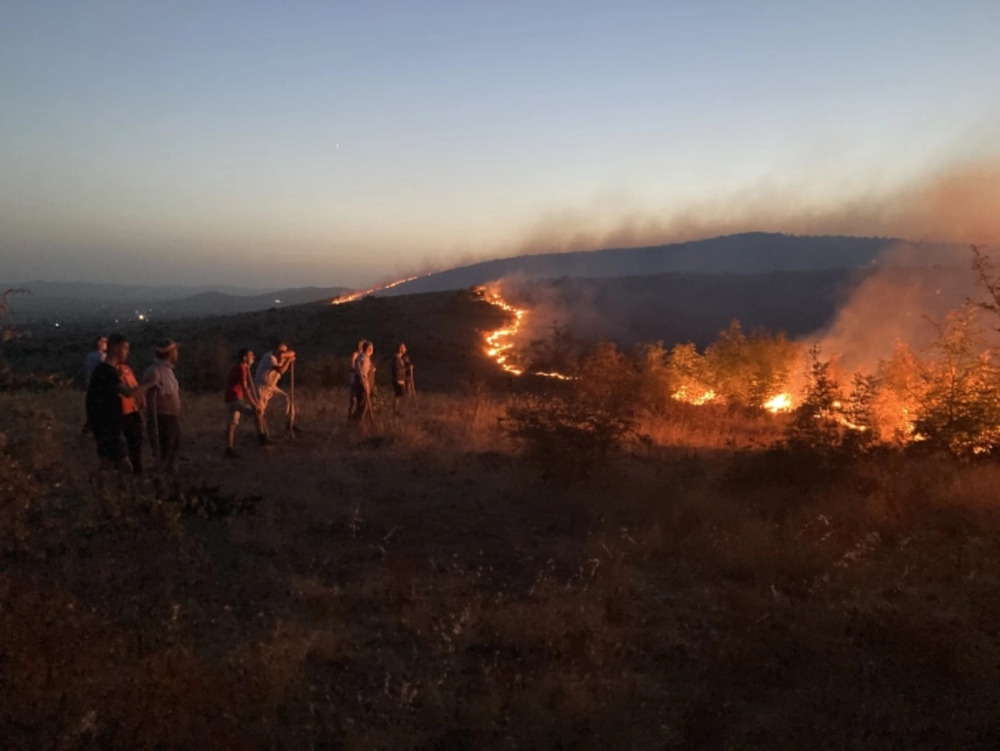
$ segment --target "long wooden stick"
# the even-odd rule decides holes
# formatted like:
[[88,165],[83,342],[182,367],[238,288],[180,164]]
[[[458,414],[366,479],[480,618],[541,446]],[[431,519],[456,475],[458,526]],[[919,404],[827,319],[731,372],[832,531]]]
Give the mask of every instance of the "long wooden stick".
[[295,435],[295,426],[294,426],[296,414],[295,407],[295,366],[293,360],[290,366],[289,410],[287,427],[287,431],[294,439]]

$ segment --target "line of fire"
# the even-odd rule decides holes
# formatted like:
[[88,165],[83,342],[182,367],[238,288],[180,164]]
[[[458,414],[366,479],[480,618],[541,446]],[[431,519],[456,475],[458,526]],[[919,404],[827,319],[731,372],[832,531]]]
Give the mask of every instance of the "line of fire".
[[[996,363],[995,321],[983,320],[1000,309],[966,295],[964,304],[951,308],[925,326],[936,337],[917,345],[898,337],[889,349],[869,358],[862,369],[857,362],[841,363],[836,336],[827,334],[828,341],[787,341],[782,334],[743,333],[736,321],[702,352],[692,344],[677,344],[667,351],[661,344],[645,346],[645,363],[632,362],[638,368],[661,369],[667,389],[660,398],[692,406],[754,410],[801,421],[808,433],[821,423],[833,426],[834,431],[864,435],[863,443],[904,445],[927,441],[959,455],[990,454],[1000,443],[1000,371]],[[478,298],[505,313],[505,325],[483,333],[483,354],[507,375],[518,378],[527,376],[572,382],[580,376],[543,360],[532,361],[529,337],[532,308],[508,295],[499,281],[475,288]],[[996,286],[988,259],[973,248],[978,286],[991,295]],[[417,277],[408,277],[332,300],[341,305],[401,285]],[[885,292],[874,283],[869,296],[880,301]]]

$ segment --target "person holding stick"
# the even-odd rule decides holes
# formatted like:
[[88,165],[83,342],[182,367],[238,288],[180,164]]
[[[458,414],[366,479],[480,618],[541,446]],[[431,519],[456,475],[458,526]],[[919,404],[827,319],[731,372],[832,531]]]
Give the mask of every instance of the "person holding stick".
[[181,434],[179,418],[181,409],[179,385],[175,372],[175,367],[179,357],[179,348],[176,342],[169,339],[159,341],[156,345],[154,363],[144,372],[142,384],[157,387],[155,398],[148,400],[147,410],[151,419],[148,423],[149,435],[158,467],[167,474],[176,474],[181,440]]
[[253,363],[255,356],[252,350],[243,347],[237,354],[237,359],[227,377],[224,396],[224,401],[230,417],[227,429],[227,445],[224,456],[231,459],[238,458],[235,449],[235,435],[242,414],[255,419],[260,443],[266,443],[267,436],[257,394],[250,373],[250,367]]
[[357,347],[350,357],[349,379],[348,383],[349,389],[349,406],[347,415],[349,420],[353,420],[355,412],[357,408],[357,395],[359,391],[357,380],[356,366],[358,358],[362,355],[367,344],[365,338],[358,341]]
[[365,346],[356,359],[354,372],[355,408],[352,418],[359,423],[363,421],[366,416],[370,418],[374,425],[374,414],[372,406],[372,389],[374,382],[375,369],[372,358],[374,348],[372,342],[365,342]]
[[291,414],[291,404],[287,394],[278,388],[278,383],[281,377],[292,365],[296,356],[295,352],[289,349],[287,343],[279,340],[271,352],[263,356],[257,367],[254,378],[254,385],[257,392],[258,406],[261,416],[263,428],[263,432],[259,439],[260,445],[269,445],[273,443],[268,433],[266,418],[266,408],[274,394],[280,394],[286,398],[286,413]]
[[400,411],[400,404],[403,399],[409,396],[415,396],[415,387],[413,381],[413,365],[408,355],[405,343],[401,343],[394,358],[392,367],[394,394],[394,414],[398,415]]

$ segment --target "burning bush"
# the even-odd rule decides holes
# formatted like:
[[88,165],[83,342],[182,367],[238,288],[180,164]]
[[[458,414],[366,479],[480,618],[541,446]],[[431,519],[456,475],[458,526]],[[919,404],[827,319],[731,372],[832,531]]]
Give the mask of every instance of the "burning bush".
[[939,336],[932,348],[933,357],[922,368],[924,393],[914,425],[915,436],[960,456],[991,453],[1000,445],[1000,371],[993,360],[993,353],[987,345],[973,309],[966,307],[950,314],[941,327]]
[[840,447],[843,432],[842,395],[839,383],[831,371],[831,361],[820,359],[820,347],[815,345],[809,350],[809,363],[808,380],[801,401],[794,411],[787,433],[787,442],[791,448],[825,451],[835,450]]
[[739,322],[734,320],[727,329],[720,332],[719,338],[706,350],[704,358],[707,377],[715,393],[727,403],[744,408],[760,409],[772,397],[783,390],[798,352],[798,348],[781,333],[773,336],[763,331],[755,331],[749,337],[743,332]]

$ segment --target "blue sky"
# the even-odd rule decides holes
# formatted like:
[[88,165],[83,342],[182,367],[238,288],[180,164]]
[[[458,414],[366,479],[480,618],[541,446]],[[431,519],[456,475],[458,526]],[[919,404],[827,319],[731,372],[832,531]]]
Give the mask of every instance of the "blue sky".
[[[0,10],[0,273],[11,282],[35,278],[129,282],[359,285],[473,259],[613,241],[622,226],[640,227],[629,239],[655,241],[723,229],[809,230],[800,217],[908,189],[954,166],[995,159],[1000,110],[1000,2],[791,2],[387,2],[14,2]],[[863,233],[887,228],[846,222],[844,231]]]

